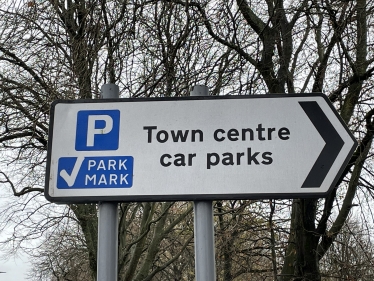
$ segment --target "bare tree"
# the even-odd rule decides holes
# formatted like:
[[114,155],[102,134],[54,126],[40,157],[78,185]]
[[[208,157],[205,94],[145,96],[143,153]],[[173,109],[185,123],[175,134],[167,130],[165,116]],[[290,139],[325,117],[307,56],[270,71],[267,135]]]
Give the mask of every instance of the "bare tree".
[[[16,196],[21,198],[16,204],[3,212],[3,228],[13,221],[16,230],[3,245],[10,246],[12,250],[25,249],[26,243],[41,237],[52,243],[47,247],[40,247],[41,254],[50,251],[46,258],[56,257],[58,250],[52,253],[53,241],[69,241],[68,231],[69,225],[65,224],[65,229],[60,229],[61,222],[70,217],[69,223],[80,227],[81,242],[85,249],[79,256],[86,257],[91,273],[83,276],[96,276],[97,209],[94,204],[73,204],[62,210],[46,202],[41,195],[44,190],[44,172],[48,133],[49,104],[56,99],[98,98],[98,87],[107,81],[115,83],[125,77],[130,77],[123,92],[123,96],[146,96],[149,90],[141,92],[145,84],[150,85],[155,78],[146,71],[132,73],[141,63],[145,57],[147,63],[153,60],[145,55],[144,49],[138,49],[139,45],[146,46],[138,37],[145,31],[139,32],[139,24],[148,22],[135,20],[139,16],[143,17],[149,13],[142,14],[143,5],[102,1],[98,4],[94,1],[64,1],[16,2],[1,4],[0,19],[3,25],[0,43],[0,59],[4,70],[0,73],[1,85],[0,108],[2,161],[0,182]],[[190,214],[191,208],[180,207],[179,212],[174,212],[174,221],[168,221],[174,203],[121,204],[120,229],[120,251],[121,275],[138,278],[150,278],[178,259],[191,240],[192,234],[186,234],[185,242],[180,245],[181,250],[175,250],[173,255],[162,261],[156,262],[159,246],[181,221]],[[60,256],[60,260],[49,264],[45,259],[40,265],[45,271],[47,265],[56,278],[64,278],[65,274],[71,275],[83,265],[77,264],[67,256]],[[77,245],[73,243],[61,249],[73,250]],[[68,264],[68,272],[62,271],[60,267]],[[47,230],[54,238],[44,237]],[[163,73],[169,73],[171,68],[164,68]],[[174,16],[171,20],[177,22]],[[134,38],[132,42],[127,38]],[[183,39],[176,48],[183,43]]]
[[341,280],[373,280],[373,264],[374,260],[373,253],[373,246],[370,240],[371,233],[366,230],[356,221],[349,219],[346,223],[336,238],[336,242],[330,248],[324,257],[321,261],[321,271],[324,278],[322,279],[328,281]]
[[[371,94],[374,56],[372,48],[373,2],[368,0],[348,1],[283,1],[216,0],[114,1],[51,0],[47,1],[0,1],[0,60],[2,68],[0,72],[0,180],[4,188],[20,199],[2,213],[3,224],[12,223],[16,230],[11,239],[14,250],[26,247],[24,242],[49,233],[57,234],[52,241],[57,241],[62,234],[79,239],[65,248],[73,250],[77,245],[84,245],[85,251],[78,252],[88,260],[83,265],[70,263],[69,268],[89,266],[93,277],[96,271],[97,209],[95,204],[73,205],[63,208],[48,203],[43,199],[46,149],[48,137],[49,105],[55,99],[98,98],[100,86],[107,82],[119,84],[122,97],[178,96],[187,95],[191,85],[202,83],[209,86],[213,94],[262,94],[269,93],[325,92],[360,143],[336,187],[326,199],[296,199],[290,206],[289,201],[245,202],[216,202],[217,231],[217,252],[222,280],[238,280],[253,276],[275,280],[321,280],[321,260],[333,245],[342,229],[355,202],[362,197],[371,199],[372,184],[368,176],[372,176],[373,102]],[[125,280],[161,280],[167,278],[191,279],[192,258],[191,247],[192,231],[188,223],[191,219],[191,206],[186,203],[123,203],[120,207],[120,276]],[[70,223],[79,228],[80,237],[71,236],[67,228]],[[59,264],[50,264],[50,272],[66,273],[56,270]],[[58,226],[65,220],[69,222],[63,230]],[[241,258],[229,259],[235,253],[239,253]],[[290,208],[291,218],[287,218],[286,208]],[[40,247],[41,254],[51,248]],[[255,207],[262,210],[252,214]]]

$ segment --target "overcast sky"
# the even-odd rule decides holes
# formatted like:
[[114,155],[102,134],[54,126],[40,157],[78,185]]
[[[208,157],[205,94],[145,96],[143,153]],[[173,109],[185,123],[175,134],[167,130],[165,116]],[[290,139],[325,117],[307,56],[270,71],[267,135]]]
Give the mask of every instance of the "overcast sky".
[[5,261],[1,260],[0,263],[0,271],[6,273],[1,273],[0,276],[0,281],[27,281],[26,276],[27,272],[30,267],[29,263],[27,262],[27,258],[23,257],[20,257],[15,259],[13,258],[12,257],[9,261]]
[[[0,281],[26,281],[26,273],[30,270],[31,266],[26,255],[21,252],[22,251],[17,252],[17,256],[11,256],[9,257],[5,256],[5,253],[0,251],[0,273]],[[8,206],[9,202],[19,199],[10,194],[9,190],[3,187],[5,186],[0,186],[0,212],[4,212]],[[4,240],[8,236],[6,235],[13,231],[13,226],[9,224],[3,230],[0,234],[0,240]]]

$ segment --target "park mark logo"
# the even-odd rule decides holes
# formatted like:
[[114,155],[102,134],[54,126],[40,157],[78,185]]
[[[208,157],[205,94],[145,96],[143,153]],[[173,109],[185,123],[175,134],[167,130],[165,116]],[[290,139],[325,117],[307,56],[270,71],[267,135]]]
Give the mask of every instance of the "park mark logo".
[[[76,157],[61,157],[58,161],[58,168],[57,189],[102,188],[128,188],[132,186],[133,182],[133,170],[134,160],[132,156],[80,156]],[[75,146],[75,151],[103,151],[118,150],[119,144],[120,114],[120,110],[82,110],[77,113],[76,135]]]

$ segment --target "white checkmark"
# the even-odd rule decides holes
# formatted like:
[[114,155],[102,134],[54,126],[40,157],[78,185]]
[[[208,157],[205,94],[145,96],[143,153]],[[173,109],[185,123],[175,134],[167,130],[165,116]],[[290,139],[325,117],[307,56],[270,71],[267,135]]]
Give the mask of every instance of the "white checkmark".
[[60,176],[65,180],[69,187],[72,187],[74,184],[79,171],[82,163],[84,161],[84,157],[78,157],[76,161],[73,169],[71,175],[69,175],[65,169],[60,171]]

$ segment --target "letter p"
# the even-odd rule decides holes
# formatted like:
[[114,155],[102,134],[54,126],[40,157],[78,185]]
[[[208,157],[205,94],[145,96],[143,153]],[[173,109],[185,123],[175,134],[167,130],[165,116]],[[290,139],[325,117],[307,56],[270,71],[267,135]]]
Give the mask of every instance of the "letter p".
[[119,134],[120,114],[120,110],[83,110],[78,112],[77,117],[76,134],[75,149],[78,151],[82,151],[117,150],[119,143]]
[[[107,115],[89,115],[88,117],[87,138],[86,146],[89,147],[93,147],[94,145],[94,141],[95,135],[104,134],[108,134],[113,128],[113,120],[111,116]],[[103,128],[97,128],[97,123],[103,123],[99,121],[104,121],[105,124]]]

